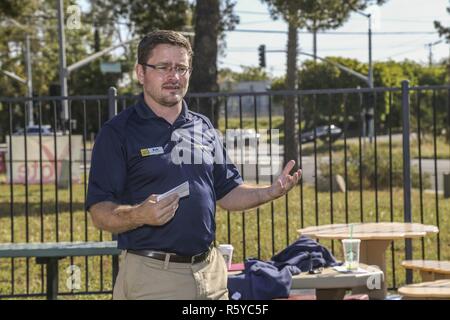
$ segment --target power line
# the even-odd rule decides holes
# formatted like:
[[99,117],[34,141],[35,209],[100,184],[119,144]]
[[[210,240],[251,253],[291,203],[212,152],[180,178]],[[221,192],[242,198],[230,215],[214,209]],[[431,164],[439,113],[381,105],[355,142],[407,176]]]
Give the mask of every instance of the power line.
[[267,17],[268,13],[269,12],[258,12],[252,11],[238,10],[240,11],[236,11],[236,13],[241,13],[255,15],[266,15]]
[[[407,47],[411,47],[411,44],[417,44],[418,42],[422,43],[425,41],[424,38],[417,39],[411,40],[401,43],[394,45],[389,44],[383,45],[378,45],[377,48],[380,49],[389,49]],[[362,47],[328,47],[320,48],[320,51],[342,51],[361,50],[365,50],[368,48],[360,46]],[[227,47],[227,52],[257,52],[254,46],[249,47],[239,46],[237,47]],[[268,51],[276,50],[274,51],[286,50],[283,48],[267,48]],[[444,40],[438,40],[437,43],[442,43]]]
[[[416,35],[435,34],[439,33],[436,31],[388,31],[386,32],[372,32],[373,35]],[[287,34],[287,31],[277,30],[273,30],[251,29],[236,29],[232,30],[225,31],[228,32],[254,33],[277,34]],[[317,34],[330,35],[367,35],[367,32],[352,32],[330,31],[321,31]],[[299,34],[311,34],[311,32],[307,31],[298,31]]]
[[415,52],[421,49],[418,48],[423,48],[423,45],[419,45],[421,46],[416,46],[412,48],[414,49],[408,49],[410,50],[395,53],[381,58],[379,59],[388,59],[394,57],[403,55],[408,53]]

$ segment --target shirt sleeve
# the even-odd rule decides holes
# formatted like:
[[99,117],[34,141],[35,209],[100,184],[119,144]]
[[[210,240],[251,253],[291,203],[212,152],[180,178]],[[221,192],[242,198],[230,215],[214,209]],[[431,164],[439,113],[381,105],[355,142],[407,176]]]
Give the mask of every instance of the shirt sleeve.
[[93,205],[99,202],[108,201],[120,203],[120,199],[123,192],[126,180],[126,155],[125,148],[117,132],[108,125],[104,125],[101,130],[95,141],[92,154],[86,203],[86,211]]
[[223,152],[223,161],[215,161],[214,166],[214,187],[216,195],[216,200],[220,200],[222,198],[236,187],[243,183],[243,180],[236,166],[232,162],[228,156],[225,148],[224,148],[220,138],[216,134],[216,140],[219,144],[219,148],[217,148]]

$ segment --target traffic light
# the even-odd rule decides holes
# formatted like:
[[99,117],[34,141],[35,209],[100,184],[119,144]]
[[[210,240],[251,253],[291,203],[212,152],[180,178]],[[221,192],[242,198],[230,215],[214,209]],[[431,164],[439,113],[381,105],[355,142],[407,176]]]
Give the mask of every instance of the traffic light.
[[259,57],[259,66],[263,68],[267,67],[266,66],[265,51],[265,45],[261,45],[258,47]]

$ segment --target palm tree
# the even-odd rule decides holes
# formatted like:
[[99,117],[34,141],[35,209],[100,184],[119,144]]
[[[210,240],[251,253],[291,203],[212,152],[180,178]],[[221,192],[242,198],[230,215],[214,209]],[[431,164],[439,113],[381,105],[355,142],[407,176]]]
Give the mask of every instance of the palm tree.
[[[348,18],[352,11],[365,9],[369,3],[374,2],[378,4],[384,3],[386,0],[321,0],[260,0],[267,3],[273,19],[283,18],[288,24],[287,63],[287,68],[285,85],[287,90],[297,90],[297,55],[298,41],[297,30],[305,27],[309,30],[320,30],[337,28],[343,24]],[[298,154],[299,142],[297,118],[296,99],[295,95],[287,97],[285,101],[284,114],[285,121],[284,150],[284,164],[291,159],[298,159]]]

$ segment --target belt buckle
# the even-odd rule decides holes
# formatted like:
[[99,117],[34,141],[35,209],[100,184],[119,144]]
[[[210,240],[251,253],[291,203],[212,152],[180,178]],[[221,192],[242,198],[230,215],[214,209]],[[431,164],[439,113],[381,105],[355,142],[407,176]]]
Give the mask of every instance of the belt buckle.
[[204,260],[198,261],[197,262],[197,258],[199,258],[204,254],[206,253],[201,253],[196,255],[195,255],[191,257],[191,264],[194,264],[198,262],[202,262]]
[[[191,257],[191,264],[193,264],[197,263],[197,261],[195,261],[207,252],[203,252],[203,253],[198,254]],[[199,261],[198,262],[200,262],[204,261],[203,260]]]

